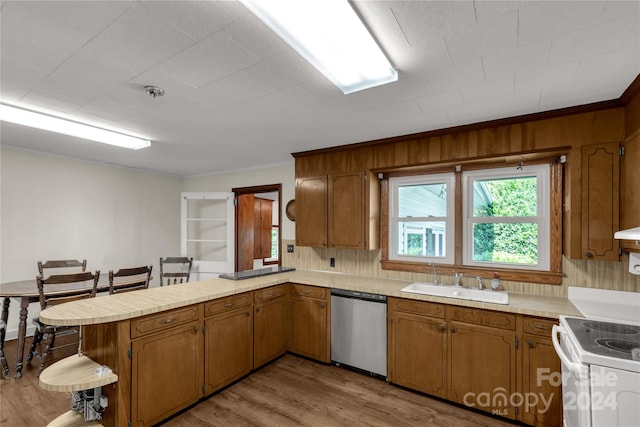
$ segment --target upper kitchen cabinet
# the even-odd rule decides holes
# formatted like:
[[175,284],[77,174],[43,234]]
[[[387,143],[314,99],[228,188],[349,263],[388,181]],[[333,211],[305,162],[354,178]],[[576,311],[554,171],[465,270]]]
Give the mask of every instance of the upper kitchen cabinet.
[[298,245],[305,246],[356,249],[377,249],[379,245],[379,183],[375,175],[369,172],[357,172],[333,174],[325,176],[298,178],[296,182],[296,240]]
[[582,199],[582,257],[587,259],[609,261],[619,261],[619,242],[613,238],[615,232],[619,230],[619,216],[620,196],[619,192],[620,172],[620,147],[618,143],[603,143],[590,145],[582,147],[582,181],[581,185]]

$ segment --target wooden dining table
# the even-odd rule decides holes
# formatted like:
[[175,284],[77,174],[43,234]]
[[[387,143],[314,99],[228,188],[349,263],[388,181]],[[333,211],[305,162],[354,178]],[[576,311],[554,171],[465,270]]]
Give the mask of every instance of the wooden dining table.
[[[2,306],[1,319],[7,323],[11,298],[20,299],[20,305],[18,329],[16,362],[15,375],[19,379],[22,375],[29,303],[39,302],[39,292],[37,286],[36,277],[29,279],[10,282],[0,284],[0,298],[3,298]],[[57,289],[55,293],[59,295],[73,295],[80,290],[90,289],[93,285],[93,281],[71,283],[67,285],[57,285]],[[97,292],[109,292],[109,279],[108,274],[101,274],[97,286]],[[131,275],[131,278],[119,278],[114,284],[125,286],[128,284],[140,282],[140,278]],[[4,348],[6,330],[3,330],[0,335],[0,349]],[[5,378],[9,376],[9,372],[2,371]]]

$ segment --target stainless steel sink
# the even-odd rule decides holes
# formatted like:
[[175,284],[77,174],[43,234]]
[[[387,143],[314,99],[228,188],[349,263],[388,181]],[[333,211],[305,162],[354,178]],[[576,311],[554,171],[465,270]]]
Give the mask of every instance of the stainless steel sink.
[[500,291],[484,290],[445,285],[438,285],[421,282],[415,282],[400,290],[406,292],[420,294],[459,299],[470,300],[500,304],[509,304],[509,294],[505,291]]

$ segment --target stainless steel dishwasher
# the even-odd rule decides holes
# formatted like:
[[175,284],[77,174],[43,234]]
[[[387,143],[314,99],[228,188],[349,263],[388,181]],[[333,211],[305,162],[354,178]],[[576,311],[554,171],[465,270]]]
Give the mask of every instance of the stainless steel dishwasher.
[[387,297],[383,295],[337,289],[332,289],[331,294],[331,359],[333,363],[339,366],[343,365],[369,374],[373,376],[387,377]]

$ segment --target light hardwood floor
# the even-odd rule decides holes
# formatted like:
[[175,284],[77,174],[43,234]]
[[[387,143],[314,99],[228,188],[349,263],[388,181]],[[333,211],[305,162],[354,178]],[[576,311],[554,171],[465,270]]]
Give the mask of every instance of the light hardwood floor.
[[[325,365],[291,355],[286,355],[264,368],[163,423],[162,427],[223,426],[400,426],[452,426],[459,427],[482,426],[511,426],[511,423],[397,387],[375,378],[332,366]],[[25,366],[23,378],[0,381],[0,423],[2,427],[43,426],[69,409],[69,397],[67,393],[47,392],[38,386],[36,360],[33,367]],[[15,367],[15,341],[9,341],[5,347],[12,375]],[[54,352],[51,363],[75,352],[71,347]]]

